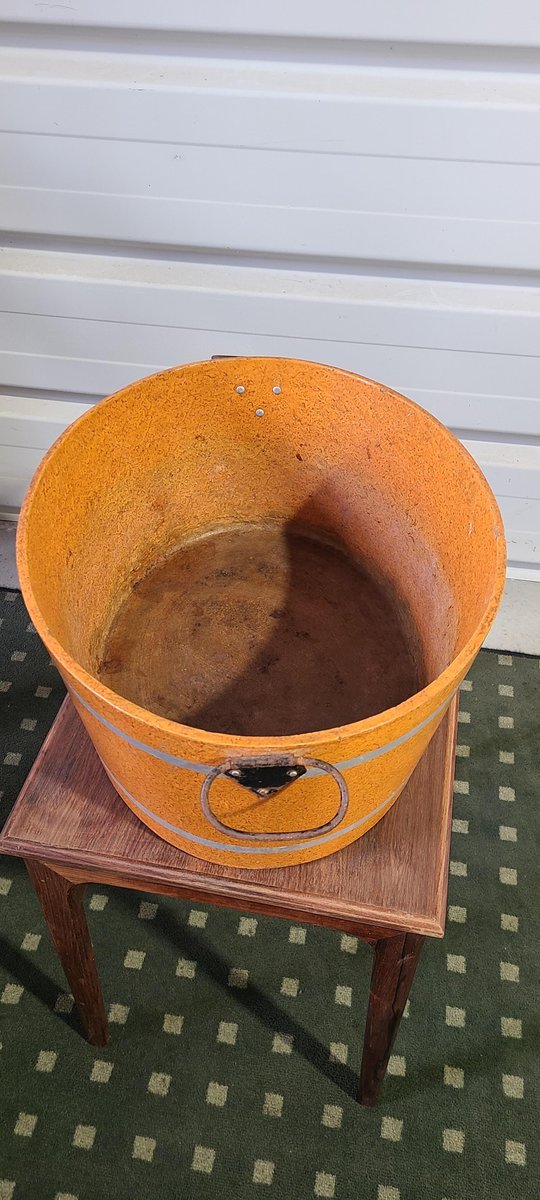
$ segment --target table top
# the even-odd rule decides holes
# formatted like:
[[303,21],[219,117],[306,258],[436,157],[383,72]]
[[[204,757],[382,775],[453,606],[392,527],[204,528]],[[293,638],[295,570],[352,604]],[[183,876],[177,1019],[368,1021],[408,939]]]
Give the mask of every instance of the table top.
[[292,867],[249,870],[209,863],[189,856],[151,832],[131,811],[114,790],[71,703],[66,699],[36,760],[0,838],[0,852],[48,862],[70,878],[123,884],[145,890],[168,891],[217,903],[327,923],[344,928],[362,924],[377,930],[405,930],[442,937],[445,920],[457,703],[455,699],[403,793],[382,820],[351,845],[327,857]]

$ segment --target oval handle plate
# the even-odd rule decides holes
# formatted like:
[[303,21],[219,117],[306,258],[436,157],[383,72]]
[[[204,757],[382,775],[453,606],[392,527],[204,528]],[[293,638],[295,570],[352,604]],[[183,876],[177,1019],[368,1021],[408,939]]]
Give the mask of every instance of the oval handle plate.
[[[264,759],[230,760],[214,768],[206,775],[201,788],[200,801],[202,810],[208,822],[221,833],[246,842],[290,841],[313,838],[332,830],[341,823],[347,813],[349,802],[348,787],[340,771],[334,766],[322,760],[307,757],[285,759],[266,755]],[[216,779],[222,775],[232,779],[245,787],[251,787],[250,783],[245,781],[245,774],[253,771],[252,777],[259,785],[251,789],[259,796],[271,796],[289,786],[311,767],[330,775],[337,783],[339,790],[339,805],[334,816],[330,821],[310,829],[282,832],[246,832],[225,824],[215,815],[210,806],[210,790]],[[269,780],[275,780],[285,774],[285,779],[277,785],[264,786],[265,769]]]

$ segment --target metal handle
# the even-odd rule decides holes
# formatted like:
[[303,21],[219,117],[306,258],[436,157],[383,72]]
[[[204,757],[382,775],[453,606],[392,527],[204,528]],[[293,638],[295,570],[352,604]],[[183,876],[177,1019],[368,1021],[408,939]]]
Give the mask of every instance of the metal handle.
[[[333,830],[345,817],[349,803],[349,794],[346,782],[336,767],[322,760],[304,757],[298,759],[269,756],[260,759],[230,760],[212,769],[205,777],[201,788],[200,801],[202,810],[208,822],[221,833],[246,842],[291,841],[301,838],[309,839]],[[286,832],[249,833],[225,824],[211,811],[209,795],[212,785],[220,775],[224,775],[262,797],[271,797],[290,785],[312,767],[329,775],[339,784],[340,802],[337,812],[329,822],[311,829]]]

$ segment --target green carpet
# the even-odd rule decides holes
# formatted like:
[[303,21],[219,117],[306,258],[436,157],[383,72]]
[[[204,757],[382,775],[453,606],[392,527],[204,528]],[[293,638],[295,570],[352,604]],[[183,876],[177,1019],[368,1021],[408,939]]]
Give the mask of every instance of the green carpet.
[[[0,1200],[200,1200],[305,1199],[315,1196],[349,1200],[502,1200],[540,1197],[538,1154],[538,831],[540,671],[538,659],[483,652],[462,689],[448,921],[445,941],[427,940],[380,1103],[374,1110],[361,1109],[353,1100],[369,974],[370,949],[334,932],[110,889],[88,888],[89,918],[111,1022],[111,1045],[99,1051],[84,1043],[32,889],[19,861],[0,859]],[[19,594],[0,592],[1,811],[3,822],[62,699],[62,685],[30,625]]]

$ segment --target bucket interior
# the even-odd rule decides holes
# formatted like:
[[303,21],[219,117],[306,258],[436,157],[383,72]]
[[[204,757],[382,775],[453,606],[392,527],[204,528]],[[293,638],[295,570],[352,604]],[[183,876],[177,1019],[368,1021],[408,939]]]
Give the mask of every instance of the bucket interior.
[[90,412],[59,441],[40,471],[26,507],[20,542],[34,601],[48,631],[74,661],[109,688],[154,713],[201,729],[248,736],[299,734],[351,723],[398,704],[441,674],[473,635],[498,585],[500,524],[496,505],[483,477],[459,443],[423,410],[378,384],[331,368],[288,360],[234,359],[183,367],[134,384]]
[[181,723],[221,733],[249,736],[276,736],[309,732],[354,722],[399,703],[419,689],[424,681],[420,639],[404,602],[372,567],[353,558],[346,549],[294,523],[231,526],[192,540],[153,566],[125,596],[105,636],[97,674],[113,690],[153,712]]

